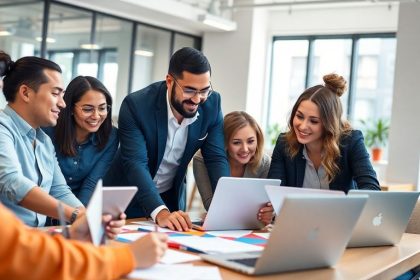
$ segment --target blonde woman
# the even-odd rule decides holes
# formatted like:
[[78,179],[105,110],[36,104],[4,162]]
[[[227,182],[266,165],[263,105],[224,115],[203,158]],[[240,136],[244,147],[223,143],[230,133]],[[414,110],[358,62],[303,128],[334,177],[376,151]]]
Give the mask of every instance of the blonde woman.
[[[224,117],[224,141],[232,177],[261,178],[267,178],[270,162],[270,157],[264,153],[264,139],[262,131],[255,119],[244,111],[235,111],[228,114]],[[213,191],[204,161],[200,153],[198,153],[194,156],[193,165],[193,169],[197,187],[201,195],[204,207],[208,210],[213,196]],[[269,203],[257,213],[259,220],[267,224],[271,222],[273,215],[273,209]]]

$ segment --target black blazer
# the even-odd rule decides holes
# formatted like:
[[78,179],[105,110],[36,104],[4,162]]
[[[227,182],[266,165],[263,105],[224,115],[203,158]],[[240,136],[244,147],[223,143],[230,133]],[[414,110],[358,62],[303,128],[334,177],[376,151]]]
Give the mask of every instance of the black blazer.
[[[364,140],[361,131],[353,130],[350,134],[342,137],[340,141],[340,156],[338,164],[340,171],[329,184],[331,190],[340,190],[347,193],[350,189],[361,189],[380,190],[379,183],[370,161],[369,156],[364,144]],[[286,151],[286,143],[285,134],[280,134],[273,152],[270,169],[268,174],[268,178],[282,179],[281,185],[285,186],[302,187],[305,173],[306,164],[306,160],[303,155],[303,145],[301,145],[299,152],[294,158],[291,158]]]
[[188,127],[187,143],[173,182],[173,187],[166,192],[170,193],[164,198],[160,196],[153,179],[157,172],[164,155],[168,131],[167,87],[164,81],[154,83],[143,89],[126,96],[121,106],[119,116],[119,130],[120,146],[112,165],[104,179],[104,184],[118,186],[130,185],[137,186],[139,189],[129,206],[126,213],[129,218],[149,216],[151,212],[159,206],[165,204],[171,212],[179,209],[185,210],[186,193],[185,188],[185,177],[188,164],[197,150],[201,148],[209,173],[211,184],[215,187],[219,178],[223,176],[229,176],[230,171],[224,147],[223,126],[223,116],[221,110],[221,99],[219,94],[215,92],[203,103],[199,105],[198,111],[199,115],[196,121]]

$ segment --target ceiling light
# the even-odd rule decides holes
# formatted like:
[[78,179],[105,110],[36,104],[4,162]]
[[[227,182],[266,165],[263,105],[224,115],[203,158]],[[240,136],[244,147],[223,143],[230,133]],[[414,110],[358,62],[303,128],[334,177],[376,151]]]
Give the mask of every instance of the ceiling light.
[[10,32],[11,31],[6,30],[0,30],[0,36],[9,36],[13,34]]
[[222,31],[233,31],[237,29],[237,25],[236,22],[217,16],[216,16],[209,14],[201,14],[203,15],[199,15],[198,20],[207,25],[218,29]]
[[100,46],[97,44],[85,43],[87,44],[82,44],[79,46],[83,49],[92,50],[96,50],[100,49]]
[[[56,41],[56,39],[49,37],[47,37],[46,40],[47,43],[55,43]],[[40,42],[42,41],[42,37],[36,37],[36,39],[35,37],[36,41]]]
[[147,57],[153,57],[154,55],[155,54],[151,51],[146,50],[142,49],[137,49],[139,50],[135,50],[135,55],[137,55]]

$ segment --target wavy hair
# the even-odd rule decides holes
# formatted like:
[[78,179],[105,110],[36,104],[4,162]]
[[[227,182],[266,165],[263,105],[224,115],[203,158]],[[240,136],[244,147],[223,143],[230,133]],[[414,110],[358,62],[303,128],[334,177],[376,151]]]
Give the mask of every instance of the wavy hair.
[[264,137],[262,131],[260,127],[254,118],[247,113],[243,111],[234,111],[227,114],[224,118],[224,137],[225,147],[227,147],[233,136],[241,129],[248,125],[253,128],[256,134],[257,140],[257,145],[255,153],[248,164],[250,168],[251,172],[255,173],[260,165],[264,152]]
[[348,121],[342,119],[343,112],[340,97],[345,92],[347,82],[343,77],[336,74],[328,74],[323,77],[325,85],[318,85],[308,88],[300,95],[293,108],[288,123],[288,131],[285,136],[287,144],[287,152],[291,158],[295,157],[303,145],[298,142],[293,126],[293,120],[302,101],[309,100],[318,106],[321,122],[323,126],[323,140],[322,138],[324,156],[321,163],[325,170],[330,183],[340,170],[337,161],[340,156],[340,149],[339,145],[341,137],[350,133],[351,127]]

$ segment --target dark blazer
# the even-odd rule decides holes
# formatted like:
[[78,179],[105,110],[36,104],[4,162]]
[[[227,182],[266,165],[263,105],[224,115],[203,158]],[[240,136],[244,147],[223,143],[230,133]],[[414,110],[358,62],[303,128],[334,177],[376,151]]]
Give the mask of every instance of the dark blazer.
[[218,180],[221,176],[229,176],[230,172],[226,154],[224,150],[223,119],[220,95],[215,92],[198,108],[199,115],[196,121],[188,126],[188,137],[186,147],[171,188],[161,197],[153,180],[158,170],[164,155],[168,132],[167,95],[167,85],[163,81],[152,84],[141,90],[128,95],[124,100],[121,106],[119,116],[119,130],[120,146],[113,163],[104,179],[104,185],[133,185],[139,188],[137,193],[126,212],[129,218],[146,216],[150,216],[151,212],[159,206],[165,204],[170,211],[185,210],[186,201],[185,186],[185,177],[188,164],[197,150],[201,148],[206,163],[213,188],[215,188]]
[[[362,133],[357,130],[353,130],[350,134],[342,137],[340,141],[340,156],[338,164],[340,171],[329,184],[331,190],[341,190],[347,193],[351,189],[362,189],[381,190],[374,170],[369,159],[369,155],[365,147]],[[273,152],[270,169],[268,174],[268,178],[282,179],[281,185],[286,186],[302,187],[305,173],[306,164],[306,160],[303,155],[303,145],[301,145],[299,152],[294,158],[291,158],[286,151],[286,145],[285,134],[280,134]]]

